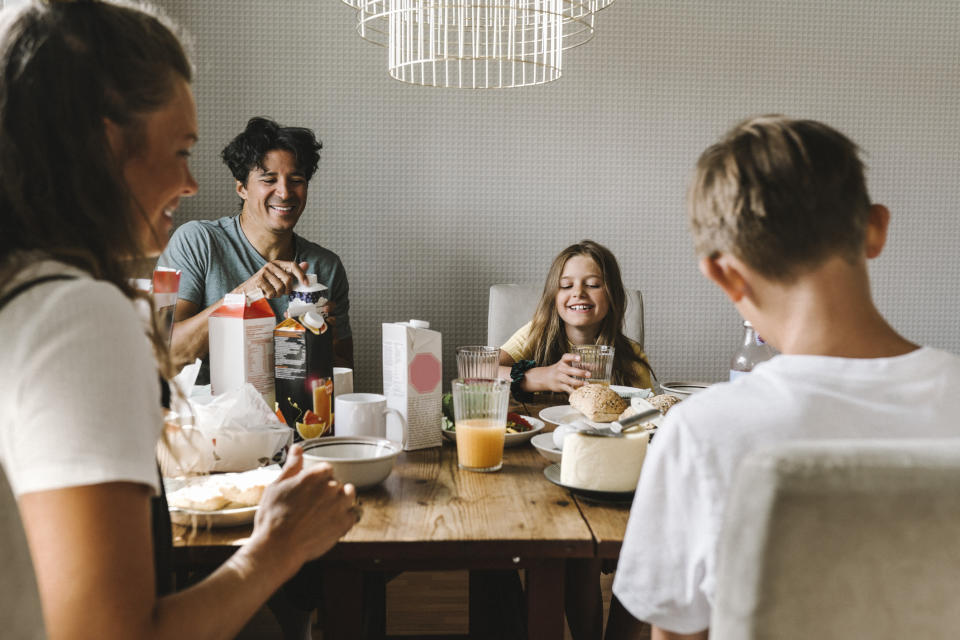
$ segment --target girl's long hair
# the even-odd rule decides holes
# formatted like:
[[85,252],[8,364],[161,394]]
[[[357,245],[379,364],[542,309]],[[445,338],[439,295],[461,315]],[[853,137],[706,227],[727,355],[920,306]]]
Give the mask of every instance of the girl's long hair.
[[[6,13],[0,27],[0,272],[1,283],[28,265],[26,256],[44,255],[74,266],[116,286],[127,298],[139,297],[129,282],[131,264],[143,258],[137,217],[147,219],[123,178],[123,157],[117,157],[109,145],[104,124],[107,118],[123,127],[125,148],[137,150],[144,137],[144,117],[170,101],[178,77],[189,82],[193,72],[181,42],[161,19],[135,7],[91,0],[32,4]],[[150,334],[163,374],[170,374],[169,354],[155,324]]]
[[650,365],[635,353],[628,338],[623,333],[626,304],[626,294],[617,260],[609,249],[591,240],[583,240],[564,249],[554,259],[549,270],[531,325],[530,339],[533,346],[533,357],[538,366],[548,366],[558,361],[568,350],[568,343],[564,324],[556,310],[556,298],[564,266],[570,258],[581,255],[592,259],[600,269],[603,282],[603,290],[609,302],[609,310],[603,320],[597,339],[598,344],[614,345],[615,356],[612,380],[615,384],[624,384],[638,361],[652,373]]

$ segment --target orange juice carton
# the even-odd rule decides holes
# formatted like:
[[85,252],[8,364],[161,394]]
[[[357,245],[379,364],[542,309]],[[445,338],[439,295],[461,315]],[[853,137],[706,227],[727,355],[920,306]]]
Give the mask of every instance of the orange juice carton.
[[382,323],[383,394],[387,399],[387,405],[401,413],[405,419],[405,427],[393,421],[387,422],[387,437],[401,444],[405,451],[438,446],[442,444],[441,416],[442,374],[442,349],[441,334],[429,328],[429,323],[421,320],[412,320],[408,322]]
[[165,337],[169,346],[172,333],[172,329],[174,322],[174,314],[177,301],[181,271],[164,267],[158,267],[153,271],[152,288],[155,308],[158,318],[158,327]]
[[302,306],[291,303],[289,309],[291,317],[278,324],[273,331],[276,399],[277,408],[286,423],[295,430],[295,441],[334,435],[333,396],[334,392],[332,331],[318,308],[312,304]]
[[265,298],[258,292],[253,294],[226,294],[222,304],[210,315],[208,323],[211,391],[215,396],[237,388],[247,382],[251,383],[270,406],[274,405],[274,352],[273,332],[276,321],[273,311]]
[[[153,311],[156,317],[156,325],[162,337],[169,347],[171,339],[181,271],[164,267],[157,267],[154,271],[151,278],[140,278],[131,280],[130,284],[136,289],[144,293],[153,300]],[[137,300],[136,307],[148,329],[153,329],[150,320],[150,305],[144,300]]]

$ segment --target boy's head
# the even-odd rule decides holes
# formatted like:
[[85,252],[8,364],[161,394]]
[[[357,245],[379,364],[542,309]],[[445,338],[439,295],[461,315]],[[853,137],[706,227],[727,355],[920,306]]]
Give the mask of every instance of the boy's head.
[[831,256],[839,255],[853,263],[862,257],[870,202],[865,183],[863,162],[858,158],[858,146],[836,130],[813,120],[795,120],[780,116],[761,116],[744,121],[701,155],[688,198],[688,210],[697,253],[703,257],[722,252],[733,254],[766,278],[787,282],[806,270],[815,267]]

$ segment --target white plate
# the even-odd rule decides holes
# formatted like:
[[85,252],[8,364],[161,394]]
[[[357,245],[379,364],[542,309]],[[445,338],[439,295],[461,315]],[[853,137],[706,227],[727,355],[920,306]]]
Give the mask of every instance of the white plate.
[[585,419],[583,414],[568,404],[544,408],[539,413],[539,417],[546,422],[556,425],[565,424],[580,419]]
[[628,399],[634,397],[647,398],[653,395],[652,391],[649,389],[615,385],[610,385],[610,388],[623,398]]
[[[182,525],[193,526],[195,522],[198,528],[217,528],[243,525],[253,522],[258,506],[247,506],[208,511],[196,510],[173,506],[169,506],[171,522]],[[277,464],[249,471],[224,474],[212,474],[204,476],[163,478],[165,493],[170,494],[182,488],[188,484],[193,484],[209,482],[215,484],[233,476],[241,476],[247,474],[256,474],[263,477],[262,481],[270,483],[282,472]]]
[[175,507],[169,507],[171,523],[194,527],[194,521],[198,529],[211,528],[219,528],[243,525],[252,523],[258,508],[257,506],[212,511],[199,511],[183,509]]
[[587,489],[583,489],[563,484],[560,480],[561,476],[561,471],[560,464],[554,464],[544,468],[544,475],[549,481],[570,491],[573,493],[589,499],[600,502],[625,503],[630,503],[634,495],[634,491],[621,492],[599,491]]
[[[590,421],[579,411],[568,405],[559,405],[561,406],[548,407],[540,412],[540,417],[544,420],[559,426],[579,420],[591,426],[601,429],[609,428],[610,422],[602,423]],[[647,409],[652,409],[653,405],[649,404],[645,399],[638,397],[630,398],[630,405],[640,411]],[[656,427],[660,427],[664,419],[662,416],[649,420]]]
[[[536,418],[529,416],[521,416],[532,426],[529,431],[517,433],[506,433],[504,446],[505,448],[518,446],[528,441],[541,431],[545,426],[544,422]],[[442,429],[443,436],[448,440],[455,442],[456,438],[455,431]]]
[[531,443],[538,452],[542,456],[551,462],[560,463],[562,456],[562,450],[555,447],[553,439],[553,432],[549,433],[542,433],[535,436],[531,439]]

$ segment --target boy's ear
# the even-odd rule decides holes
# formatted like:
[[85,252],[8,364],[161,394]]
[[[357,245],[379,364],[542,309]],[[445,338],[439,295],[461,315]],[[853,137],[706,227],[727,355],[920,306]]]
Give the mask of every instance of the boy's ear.
[[246,200],[247,198],[247,190],[245,186],[241,181],[237,180],[236,183],[236,191],[241,199]]
[[700,258],[699,265],[701,273],[719,287],[728,297],[735,304],[741,301],[750,291],[750,287],[743,273],[741,262],[729,254],[722,253]]
[[878,204],[874,204],[869,208],[864,246],[866,258],[871,259],[877,257],[884,248],[886,239],[890,216],[890,212],[884,205]]

